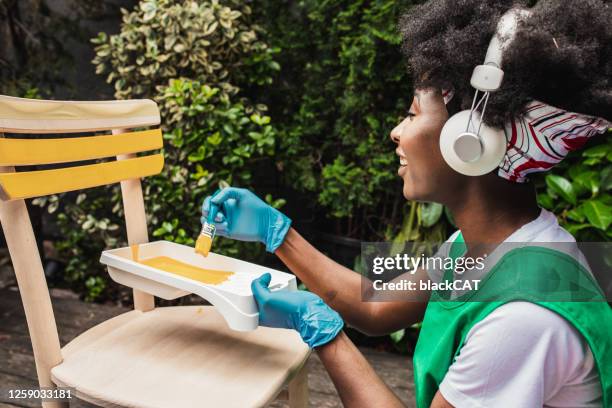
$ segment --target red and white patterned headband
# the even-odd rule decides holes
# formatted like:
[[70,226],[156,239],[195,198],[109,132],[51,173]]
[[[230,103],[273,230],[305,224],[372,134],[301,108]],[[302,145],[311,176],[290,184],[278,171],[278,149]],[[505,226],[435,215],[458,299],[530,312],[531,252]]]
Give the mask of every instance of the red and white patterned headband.
[[[593,136],[604,133],[612,127],[610,122],[602,118],[566,111],[535,100],[527,104],[523,115],[505,123],[504,130],[507,141],[506,153],[498,169],[498,176],[511,181],[523,183],[528,181],[527,175],[531,173],[547,171],[563,160],[568,153],[579,149]],[[445,105],[449,103],[454,95],[453,90],[442,90]]]

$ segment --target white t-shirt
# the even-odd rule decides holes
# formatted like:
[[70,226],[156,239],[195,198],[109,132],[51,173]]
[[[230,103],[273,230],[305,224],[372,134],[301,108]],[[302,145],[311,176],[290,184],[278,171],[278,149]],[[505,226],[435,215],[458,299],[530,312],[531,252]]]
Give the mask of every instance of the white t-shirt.
[[[598,374],[593,356],[585,340],[575,328],[561,316],[545,308],[529,302],[511,302],[497,308],[470,330],[457,358],[452,364],[439,387],[440,392],[449,403],[458,408],[483,408],[500,407],[523,408],[540,407],[561,408],[602,407],[602,397]],[[523,226],[507,238],[504,242],[571,242],[575,239],[559,225],[555,215],[543,209],[538,218]],[[457,231],[447,242],[454,241]]]

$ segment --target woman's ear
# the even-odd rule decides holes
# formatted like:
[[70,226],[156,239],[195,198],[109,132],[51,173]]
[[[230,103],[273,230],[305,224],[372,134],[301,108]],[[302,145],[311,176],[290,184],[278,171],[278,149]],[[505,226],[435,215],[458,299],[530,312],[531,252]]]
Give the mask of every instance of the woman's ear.
[[446,107],[449,118],[462,110],[461,103],[461,98],[457,95],[455,95],[446,105]]
[[415,94],[416,101],[421,111],[430,113],[437,112],[441,110],[445,110],[444,105],[445,107],[444,99],[441,92],[438,88],[429,87],[427,88],[421,88],[416,91]]

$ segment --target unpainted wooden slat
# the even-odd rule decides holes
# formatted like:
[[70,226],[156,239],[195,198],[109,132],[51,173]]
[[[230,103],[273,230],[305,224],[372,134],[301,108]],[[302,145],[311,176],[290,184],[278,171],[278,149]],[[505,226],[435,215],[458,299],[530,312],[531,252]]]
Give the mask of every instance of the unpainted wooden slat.
[[0,185],[2,189],[0,196],[3,200],[25,199],[104,185],[135,178],[150,176],[161,172],[164,161],[162,153],[153,155],[118,161],[114,161],[82,166],[48,170],[0,174]]
[[[128,242],[128,245],[141,244],[149,242],[143,192],[140,178],[121,181],[121,187]],[[154,295],[133,288],[133,293],[134,309],[145,312],[154,309],[155,305]],[[133,158],[134,154],[125,154],[117,156],[117,160],[129,160]],[[117,135],[123,134],[126,130],[117,129],[112,132]]]
[[0,95],[0,132],[9,133],[57,133],[82,132],[152,126],[160,125],[160,114],[156,103],[150,100],[86,101],[58,101],[18,98]]
[[15,166],[49,164],[88,160],[118,156],[116,155],[135,153],[158,149],[163,146],[162,134],[160,129],[149,130],[113,135],[67,138],[43,139],[12,139],[0,138],[0,166]]

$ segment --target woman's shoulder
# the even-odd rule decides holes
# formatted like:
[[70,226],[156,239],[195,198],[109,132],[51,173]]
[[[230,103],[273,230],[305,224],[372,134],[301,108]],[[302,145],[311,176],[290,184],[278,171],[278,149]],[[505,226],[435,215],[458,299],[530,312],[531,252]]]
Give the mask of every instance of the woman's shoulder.
[[469,340],[471,335],[475,335],[479,332],[491,331],[493,333],[501,333],[497,329],[504,328],[500,331],[512,336],[514,332],[517,338],[511,341],[525,342],[529,344],[543,336],[553,336],[550,338],[570,337],[580,340],[581,338],[578,331],[564,318],[557,313],[535,303],[524,301],[513,301],[500,306],[494,310],[481,321],[474,326],[468,335],[466,340]]

